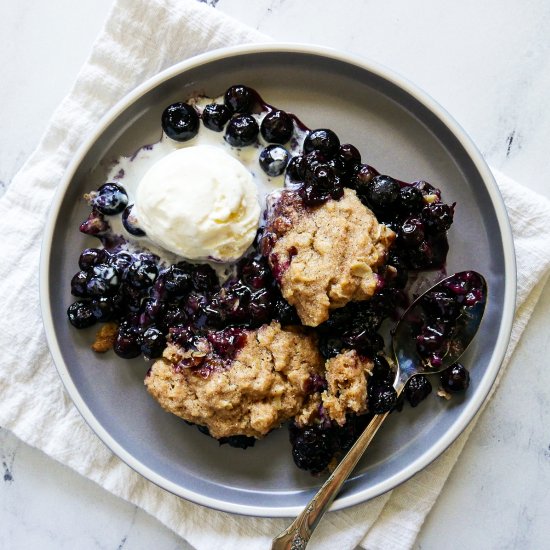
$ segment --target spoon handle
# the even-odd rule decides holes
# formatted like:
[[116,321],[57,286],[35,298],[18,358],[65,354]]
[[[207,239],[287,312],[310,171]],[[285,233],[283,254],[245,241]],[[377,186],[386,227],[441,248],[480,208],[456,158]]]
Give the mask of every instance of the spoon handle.
[[353,470],[389,413],[375,416],[330,476],[302,512],[286,530],[273,539],[272,550],[301,550],[305,549],[314,530],[338,493],[341,487]]

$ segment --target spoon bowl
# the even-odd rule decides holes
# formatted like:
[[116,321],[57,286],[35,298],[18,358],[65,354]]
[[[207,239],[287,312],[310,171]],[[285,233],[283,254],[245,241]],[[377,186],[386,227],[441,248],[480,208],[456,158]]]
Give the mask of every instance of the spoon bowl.
[[487,283],[482,275],[474,271],[463,271],[452,275],[438,282],[418,297],[405,312],[392,332],[392,349],[398,366],[394,386],[399,395],[409,379],[418,374],[430,375],[443,371],[456,362],[462,356],[478,331],[485,309],[487,294]]

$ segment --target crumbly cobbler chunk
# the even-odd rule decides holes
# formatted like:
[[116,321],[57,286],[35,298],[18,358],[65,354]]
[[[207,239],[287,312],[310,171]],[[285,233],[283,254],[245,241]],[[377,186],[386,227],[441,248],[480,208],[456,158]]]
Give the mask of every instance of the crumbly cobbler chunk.
[[359,356],[354,349],[340,354],[326,362],[326,377],[328,388],[322,394],[323,407],[330,417],[340,425],[345,425],[347,412],[360,414],[367,411],[367,381],[373,366],[372,360]]
[[318,207],[306,209],[297,193],[290,191],[285,191],[272,210],[268,220],[264,241],[270,265],[279,283],[284,298],[295,307],[304,325],[315,327],[328,319],[330,309],[342,307],[352,300],[358,301],[368,299],[375,293],[377,286],[376,270],[385,260],[387,251],[395,237],[394,232],[383,224],[379,224],[375,216],[359,199],[354,190],[346,189],[341,200],[330,200]]
[[261,437],[299,413],[309,397],[312,375],[322,375],[323,360],[318,350],[315,337],[299,329],[282,329],[278,322],[274,322],[246,334],[246,342],[226,367],[214,362],[208,370],[209,357],[202,362],[200,368],[184,368],[179,361],[183,355],[174,345],[169,345],[162,358],[154,363],[144,382],[148,390],[164,409],[190,422],[207,426],[212,436],[218,438],[239,434],[248,436]]

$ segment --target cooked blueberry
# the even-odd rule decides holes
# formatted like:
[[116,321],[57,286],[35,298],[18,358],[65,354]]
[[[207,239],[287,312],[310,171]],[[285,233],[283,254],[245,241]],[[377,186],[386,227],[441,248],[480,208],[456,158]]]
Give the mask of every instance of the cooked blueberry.
[[367,190],[370,188],[372,180],[378,175],[378,172],[370,166],[366,164],[362,164],[351,179],[351,187],[355,189],[360,199],[364,200],[367,196]]
[[460,363],[456,363],[452,365],[442,373],[440,378],[442,386],[447,392],[458,392],[466,390],[469,386],[470,380],[470,376],[468,370]]
[[145,260],[137,260],[129,266],[126,272],[125,277],[126,282],[131,286],[137,289],[144,289],[153,285],[158,275],[158,267],[153,261],[144,259]]
[[74,296],[79,297],[85,297],[87,294],[87,285],[89,274],[85,271],[81,270],[74,275],[71,281],[71,292]]
[[94,197],[91,201],[91,205],[101,213],[107,215],[113,215],[121,213],[126,207],[128,203],[128,196],[123,187],[113,183],[106,183],[100,187]]
[[318,129],[310,132],[304,140],[303,149],[306,154],[313,151],[317,151],[324,155],[327,160],[333,158],[339,152],[340,144],[339,138],[332,130],[326,129]]
[[256,121],[252,116],[246,114],[233,117],[226,128],[225,139],[231,146],[238,147],[242,147],[251,145],[256,142],[259,131],[258,125]]
[[273,314],[274,318],[280,322],[282,326],[291,325],[299,325],[300,321],[294,306],[290,305],[284,298],[280,297],[274,302],[273,309]]
[[434,203],[425,206],[422,210],[422,218],[430,231],[434,233],[443,233],[449,229],[452,224],[454,207],[441,203]]
[[167,107],[164,111],[161,118],[162,127],[166,135],[173,140],[180,142],[184,142],[191,139],[198,133],[199,127],[199,117],[196,111],[192,106],[182,102],[177,102]]
[[428,378],[422,375],[417,375],[409,380],[404,389],[405,397],[412,407],[415,407],[429,395],[432,390],[432,386]]
[[312,184],[305,184],[299,187],[298,193],[305,205],[312,207],[318,206],[326,202],[331,196],[330,190],[324,190],[318,188]]
[[141,351],[146,359],[150,359],[160,357],[166,345],[166,339],[163,333],[158,328],[151,326],[145,330],[141,337]]
[[395,204],[399,197],[400,189],[399,184],[391,177],[382,175],[378,175],[373,178],[371,183],[366,190],[366,199],[376,208],[388,208]]
[[323,334],[319,339],[319,349],[324,358],[327,359],[334,357],[339,354],[342,350],[344,346],[342,339],[334,337],[329,337]]
[[80,225],[79,230],[83,233],[93,236],[98,236],[103,234],[109,230],[110,226],[108,222],[104,218],[103,214],[96,209],[93,209],[86,220]]
[[305,177],[305,157],[301,155],[297,155],[291,159],[287,166],[286,173],[291,182],[302,182]]
[[404,221],[400,229],[400,238],[404,246],[410,247],[419,245],[424,240],[425,234],[423,221],[418,218],[412,217]]
[[397,394],[395,389],[389,384],[368,384],[368,408],[370,413],[377,414],[383,414],[390,411],[395,406],[397,399]]
[[390,286],[400,289],[404,288],[408,281],[408,271],[407,266],[404,260],[394,252],[390,254],[386,265],[392,266],[396,270],[393,274],[390,281],[386,280],[386,282],[390,284]]
[[422,300],[422,307],[428,314],[437,317],[441,317],[453,321],[460,315],[461,309],[456,296],[453,295],[447,292],[434,290],[425,295]]
[[131,264],[133,260],[131,255],[126,252],[118,252],[117,254],[111,255],[109,259],[109,263],[117,269],[119,273],[123,273]]
[[103,297],[96,298],[91,301],[91,307],[95,318],[100,322],[108,321],[112,319],[115,315],[117,311],[118,300],[114,297],[110,296],[101,296]]
[[172,265],[164,274],[164,281],[165,289],[171,294],[177,296],[182,296],[190,290],[192,286],[191,276],[191,272],[175,265]]
[[384,345],[383,339],[381,335],[375,332],[371,332],[370,330],[360,327],[346,332],[342,335],[342,339],[345,345],[354,349],[357,349],[360,353],[368,356],[372,356],[382,349]]
[[191,277],[193,288],[198,291],[213,292],[219,287],[219,281],[215,271],[212,267],[206,264],[202,264],[194,267]]
[[156,298],[149,297],[144,299],[141,304],[140,310],[141,312],[139,321],[139,325],[143,328],[148,327],[158,321],[162,323],[166,309],[166,303]]
[[145,232],[138,227],[136,218],[133,216],[132,212],[134,205],[132,204],[127,207],[122,214],[122,222],[125,229],[131,234],[135,236],[145,236]]
[[271,144],[262,150],[259,157],[259,163],[264,172],[269,176],[276,177],[280,175],[284,172],[288,162],[289,155],[286,149],[279,145]]
[[106,258],[107,254],[104,249],[90,248],[86,248],[81,254],[79,258],[79,266],[81,270],[86,270],[98,263],[103,262]]
[[270,269],[266,262],[263,258],[258,259],[252,258],[247,258],[239,262],[238,269],[239,275],[245,284],[254,289],[264,288],[271,281],[271,274]]
[[177,304],[169,304],[163,309],[162,316],[162,324],[167,328],[175,327],[184,324],[187,320],[188,316],[184,308],[181,307]]
[[382,382],[392,384],[394,376],[393,371],[392,371],[388,362],[384,356],[380,355],[375,355],[373,359],[373,367],[371,375],[371,379],[377,383],[381,383]]
[[110,287],[107,281],[98,276],[92,276],[88,278],[86,285],[86,295],[92,297],[97,297],[104,296],[110,293]]
[[232,112],[239,113],[250,113],[254,105],[255,95],[251,89],[243,85],[234,85],[227,89],[224,96],[224,103]]
[[141,354],[140,336],[139,328],[131,325],[121,324],[113,348],[115,353],[122,358],[129,359],[137,357]]
[[266,141],[270,143],[283,144],[287,143],[291,138],[294,126],[292,119],[287,113],[281,110],[274,110],[270,112],[263,118],[260,129],[262,135]]
[[336,158],[340,160],[345,168],[349,172],[353,172],[357,166],[361,164],[361,155],[359,151],[356,147],[351,144],[342,144],[340,147]]
[[212,345],[217,354],[224,358],[232,358],[238,350],[242,348],[246,342],[247,338],[245,330],[238,327],[230,327],[223,330],[210,332],[208,335],[208,340]]
[[418,188],[410,186],[406,186],[400,189],[400,205],[403,211],[409,213],[416,213],[420,211],[424,205],[422,192]]
[[69,320],[74,327],[81,329],[91,326],[97,322],[89,303],[84,301],[76,301],[68,307],[67,312]]
[[220,133],[232,116],[232,112],[226,105],[213,103],[206,106],[202,113],[202,118],[204,126],[209,129]]
[[301,469],[309,471],[313,474],[317,474],[326,469],[332,459],[334,454],[333,447],[334,444],[332,440],[330,431],[311,426],[303,429],[297,429],[297,433],[292,436],[293,442],[292,454],[295,464]]

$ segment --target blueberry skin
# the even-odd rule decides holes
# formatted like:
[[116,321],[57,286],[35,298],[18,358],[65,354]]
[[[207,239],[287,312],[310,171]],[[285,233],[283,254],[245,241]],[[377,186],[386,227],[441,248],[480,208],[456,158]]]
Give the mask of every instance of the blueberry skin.
[[168,137],[179,142],[184,142],[190,140],[198,134],[200,120],[197,113],[193,107],[183,102],[180,102],[169,105],[164,111],[161,118],[161,122],[163,130]]
[[340,147],[340,142],[338,137],[331,129],[317,129],[310,132],[304,141],[303,149],[306,154],[315,151],[319,151],[328,160],[332,159],[339,153]]
[[231,146],[238,147],[242,147],[251,145],[255,143],[257,139],[259,131],[259,127],[255,119],[251,116],[247,114],[234,117],[229,123],[226,129],[225,139]]
[[232,111],[225,105],[213,103],[206,106],[202,113],[202,118],[204,126],[209,129],[218,132],[222,132],[226,124],[231,119]]
[[69,320],[74,327],[78,329],[83,329],[91,326],[96,323],[96,318],[89,303],[84,301],[76,301],[68,307],[67,312]]
[[370,185],[366,191],[366,199],[376,208],[387,208],[392,206],[399,199],[400,191],[399,184],[391,177],[383,175],[377,175],[372,180]]
[[294,125],[291,117],[286,112],[279,110],[273,110],[264,117],[262,121],[260,131],[265,140],[271,143],[284,144],[289,141],[293,133]]
[[286,149],[279,145],[272,144],[263,149],[259,157],[259,163],[264,172],[269,176],[276,177],[280,175],[284,172],[289,160],[289,155]]
[[243,85],[234,85],[227,89],[224,96],[224,105],[234,113],[250,113],[252,109],[254,101],[254,94],[251,89]]
[[128,196],[123,187],[113,183],[106,183],[99,188],[95,197],[92,201],[92,206],[104,215],[113,215],[121,213],[126,207],[128,203]]

